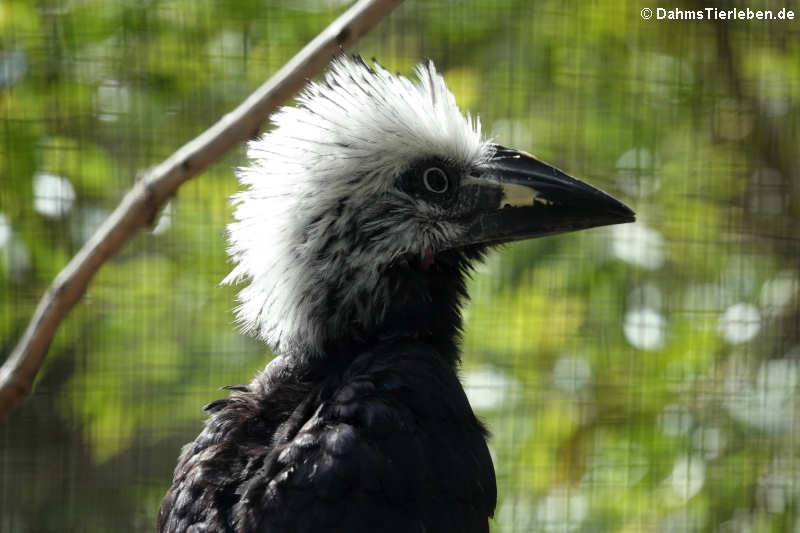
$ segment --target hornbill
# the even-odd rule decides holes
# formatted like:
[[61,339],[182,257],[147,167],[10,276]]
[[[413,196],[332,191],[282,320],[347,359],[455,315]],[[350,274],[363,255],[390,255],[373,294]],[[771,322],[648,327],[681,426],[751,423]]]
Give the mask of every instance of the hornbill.
[[460,307],[466,297],[465,276],[487,249],[501,243],[634,220],[634,213],[621,202],[524,152],[497,145],[481,137],[479,121],[461,113],[444,81],[431,62],[418,66],[415,81],[355,58],[338,57],[320,82],[309,82],[295,107],[283,107],[272,118],[274,128],[247,147],[251,163],[237,172],[244,189],[234,197],[234,220],[229,227],[229,252],[235,265],[225,282],[248,282],[239,295],[238,318],[245,330],[265,340],[278,355],[247,385],[229,387],[231,395],[205,406],[210,415],[200,436],[184,447],[159,514],[160,532],[486,532],[496,504],[496,484],[485,428],[473,412],[457,376],[459,357]]

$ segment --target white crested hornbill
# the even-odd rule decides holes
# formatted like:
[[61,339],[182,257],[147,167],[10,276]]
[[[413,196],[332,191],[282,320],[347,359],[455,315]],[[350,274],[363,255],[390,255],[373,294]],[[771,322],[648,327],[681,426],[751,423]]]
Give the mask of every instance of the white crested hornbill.
[[443,79],[430,62],[419,66],[413,81],[356,58],[337,58],[321,82],[310,82],[294,107],[284,107],[272,117],[273,129],[248,145],[249,166],[237,170],[244,189],[234,197],[235,219],[229,226],[229,251],[235,265],[226,282],[245,282],[236,313],[244,329],[266,341],[277,355],[248,385],[232,386],[229,396],[205,406],[209,416],[202,433],[182,450],[172,484],[161,506],[158,526],[160,532],[428,532],[487,532],[496,502],[495,474],[487,445],[487,431],[472,411],[458,378],[460,307],[466,297],[465,275],[488,248],[501,243],[635,220],[631,209],[605,193],[525,153],[482,139],[479,122],[460,112]]

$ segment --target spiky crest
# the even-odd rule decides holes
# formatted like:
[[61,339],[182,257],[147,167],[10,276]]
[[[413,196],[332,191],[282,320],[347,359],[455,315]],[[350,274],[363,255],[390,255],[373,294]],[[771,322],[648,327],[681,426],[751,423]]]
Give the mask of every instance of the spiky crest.
[[367,328],[383,315],[391,292],[381,275],[392,262],[406,255],[424,256],[448,241],[461,228],[445,219],[435,207],[414,199],[394,187],[398,176],[417,160],[435,156],[467,168],[489,158],[492,147],[481,137],[479,121],[461,113],[442,76],[430,61],[416,67],[417,81],[390,73],[376,63],[372,68],[359,58],[336,58],[321,82],[310,82],[299,97],[297,107],[283,107],[272,116],[273,129],[248,145],[249,165],[236,171],[244,190],[233,196],[235,221],[229,225],[229,252],[236,265],[222,283],[247,282],[238,297],[237,317],[244,331],[264,339],[276,352],[298,344],[320,352],[324,344],[350,328]]

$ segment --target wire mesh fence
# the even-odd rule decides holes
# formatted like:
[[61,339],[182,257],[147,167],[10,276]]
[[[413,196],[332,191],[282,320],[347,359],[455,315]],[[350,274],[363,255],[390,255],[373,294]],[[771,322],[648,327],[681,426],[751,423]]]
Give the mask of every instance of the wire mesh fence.
[[[800,531],[800,482],[797,397],[800,374],[800,158],[800,7],[769,2],[750,9],[793,10],[795,20],[669,20],[668,12],[709,12],[689,2],[663,8],[638,2],[448,1],[405,2],[358,44],[355,51],[407,76],[425,57],[435,60],[462,108],[480,116],[486,133],[499,142],[524,149],[622,198],[637,211],[638,223],[515,244],[494,252],[474,273],[465,319],[461,376],[473,406],[492,431],[491,448],[498,476],[499,498],[493,532],[781,532]],[[142,170],[154,165],[233,107],[337,15],[347,2],[329,0],[96,2],[56,0],[45,2],[9,1],[0,4],[0,356],[9,354],[49,281],[102,221]],[[237,189],[232,170],[245,160],[240,149],[182,188],[152,223],[103,268],[56,338],[32,396],[0,428],[0,531],[151,531],[181,445],[196,436],[204,418],[201,406],[221,396],[218,387],[247,381],[272,357],[264,345],[239,334],[233,321],[234,289],[217,285],[229,270],[223,234],[231,211],[226,199]]]

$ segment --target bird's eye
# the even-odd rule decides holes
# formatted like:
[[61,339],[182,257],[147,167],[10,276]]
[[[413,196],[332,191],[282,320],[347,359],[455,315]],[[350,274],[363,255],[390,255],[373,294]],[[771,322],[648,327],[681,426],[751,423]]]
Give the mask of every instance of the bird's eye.
[[444,170],[438,167],[430,167],[423,171],[422,177],[424,184],[428,191],[439,194],[445,193],[449,187],[449,182],[448,177]]

